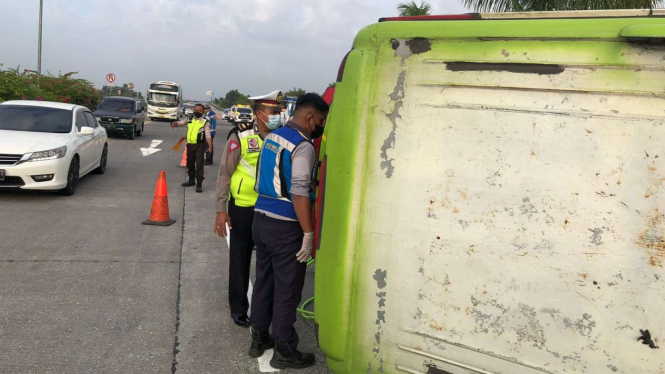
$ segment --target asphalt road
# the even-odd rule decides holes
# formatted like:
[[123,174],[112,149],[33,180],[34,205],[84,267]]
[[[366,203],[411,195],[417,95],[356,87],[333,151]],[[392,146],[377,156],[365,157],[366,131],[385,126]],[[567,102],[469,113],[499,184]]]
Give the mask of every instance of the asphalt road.
[[[225,241],[216,237],[212,231],[215,215],[214,188],[223,147],[230,125],[220,121],[216,141],[215,165],[207,167],[203,194],[196,194],[193,187],[185,189],[179,185],[186,179],[185,169],[177,168],[183,153],[170,150],[185,132],[184,128],[172,130],[166,122],[147,122],[142,137],[131,140],[121,137],[110,137],[107,174],[83,176],[75,196],[65,197],[49,192],[12,191],[0,190],[0,283],[0,373],[260,373],[258,361],[246,355],[250,340],[249,330],[233,325],[228,305],[228,249]],[[159,170],[167,171],[170,216],[178,221],[170,227],[145,226],[141,224],[149,215]],[[300,372],[328,373],[315,341],[313,323],[298,317],[297,328],[301,337],[301,350],[317,352],[317,366]],[[312,297],[314,273],[310,267],[302,299]],[[161,140],[157,152],[144,156],[139,148],[149,148],[153,140]]]

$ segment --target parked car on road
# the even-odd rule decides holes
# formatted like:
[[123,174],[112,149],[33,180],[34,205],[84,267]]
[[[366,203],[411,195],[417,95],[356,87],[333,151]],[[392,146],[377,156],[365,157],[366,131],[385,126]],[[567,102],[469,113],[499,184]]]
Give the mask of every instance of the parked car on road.
[[133,139],[137,136],[141,136],[144,129],[145,116],[145,108],[141,102],[129,97],[105,97],[99,104],[94,114],[100,125],[106,129],[111,134],[115,134],[128,135],[129,139]]
[[229,118],[230,109],[225,109],[223,112],[222,118],[223,120],[227,120],[228,122]]
[[73,195],[77,189],[79,178],[91,172],[104,175],[106,169],[108,150],[106,130],[96,120],[90,110],[82,106],[69,104],[38,101],[9,101],[0,104],[0,188],[14,188],[36,190],[57,190],[66,195]]

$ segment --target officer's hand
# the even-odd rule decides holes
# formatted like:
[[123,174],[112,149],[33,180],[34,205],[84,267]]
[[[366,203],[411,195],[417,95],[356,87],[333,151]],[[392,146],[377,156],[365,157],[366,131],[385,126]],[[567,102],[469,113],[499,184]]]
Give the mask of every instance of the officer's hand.
[[314,241],[314,231],[309,233],[304,233],[303,241],[301,249],[297,254],[297,260],[302,263],[308,261],[310,258],[313,247]]
[[217,214],[215,224],[214,231],[217,236],[221,238],[225,238],[228,234],[227,233],[226,226],[228,225],[229,230],[233,229],[231,225],[231,220],[227,213],[221,212]]

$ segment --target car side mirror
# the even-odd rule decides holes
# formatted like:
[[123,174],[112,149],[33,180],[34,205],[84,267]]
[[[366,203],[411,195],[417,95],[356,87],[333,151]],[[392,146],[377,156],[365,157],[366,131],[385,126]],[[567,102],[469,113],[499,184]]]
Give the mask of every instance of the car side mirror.
[[89,127],[82,127],[80,131],[79,130],[78,135],[83,136],[93,136],[95,132],[95,131],[93,128]]

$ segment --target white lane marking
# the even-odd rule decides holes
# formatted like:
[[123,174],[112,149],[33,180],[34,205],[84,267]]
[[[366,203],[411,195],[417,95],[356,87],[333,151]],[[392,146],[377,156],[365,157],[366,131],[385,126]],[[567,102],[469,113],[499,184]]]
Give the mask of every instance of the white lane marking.
[[145,157],[155,153],[159,151],[161,151],[161,149],[151,148],[140,148],[140,150],[142,153],[143,157]]
[[265,351],[265,352],[261,357],[257,358],[259,365],[259,370],[264,373],[271,372],[277,372],[281,371],[272,367],[271,368],[270,361],[272,358],[274,353],[274,349],[270,349]]
[[150,145],[149,148],[140,148],[143,157],[145,157],[155,153],[162,150],[160,149],[154,148],[159,145],[164,141],[161,140],[153,140]]

